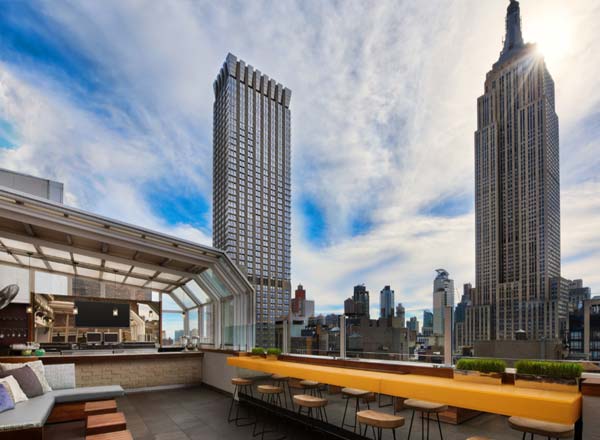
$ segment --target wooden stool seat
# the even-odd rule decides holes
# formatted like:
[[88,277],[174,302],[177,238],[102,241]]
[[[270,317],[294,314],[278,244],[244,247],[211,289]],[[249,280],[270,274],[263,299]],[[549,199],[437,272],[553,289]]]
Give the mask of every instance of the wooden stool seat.
[[294,395],[293,398],[294,401],[298,406],[308,408],[318,408],[326,406],[328,402],[327,399],[322,398],[310,395],[302,394]]
[[243,386],[250,385],[252,384],[252,380],[249,379],[236,377],[237,378],[232,378],[231,383],[234,385]]
[[307,389],[312,388],[318,388],[319,386],[319,382],[308,380],[303,380],[299,382],[302,387]]
[[343,393],[341,394],[351,397],[364,397],[372,393],[369,391],[359,389],[349,388],[343,388],[341,392]]
[[276,394],[283,393],[283,388],[279,386],[267,385],[259,385],[257,388],[260,393],[265,394]]
[[120,411],[115,413],[94,415],[87,417],[86,428],[86,435],[109,433],[126,430],[126,420],[124,414]]
[[89,435],[84,438],[87,440],[133,440],[133,436],[129,430],[122,430],[124,431],[113,432],[93,435]]
[[359,423],[377,428],[388,429],[395,429],[404,425],[405,421],[403,417],[390,414],[382,412],[371,410],[365,410],[357,412],[357,418]]
[[84,413],[86,416],[102,414],[113,413],[117,412],[117,404],[115,400],[106,400],[98,401],[86,402],[84,406]]
[[546,437],[559,438],[571,438],[574,434],[574,425],[566,425],[518,417],[509,417],[508,422],[511,428],[525,433],[529,433]]
[[404,402],[404,406],[421,412],[430,413],[438,413],[447,410],[447,405],[439,403],[424,401],[413,399],[406,399]]
[[277,374],[273,374],[271,377],[272,380],[277,381],[288,381],[290,377]]

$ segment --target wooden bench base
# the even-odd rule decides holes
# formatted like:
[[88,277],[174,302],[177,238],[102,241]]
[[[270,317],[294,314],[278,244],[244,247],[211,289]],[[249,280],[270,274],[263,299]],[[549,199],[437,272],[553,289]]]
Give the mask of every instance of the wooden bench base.
[[86,440],[133,440],[132,434],[129,430],[121,431],[101,434],[91,435],[86,436]]
[[120,411],[115,413],[103,414],[90,416],[87,418],[86,427],[86,435],[102,434],[107,433],[112,433],[118,431],[122,431],[126,430],[126,420],[124,414]]
[[113,413],[117,412],[117,402],[113,399],[111,400],[94,401],[85,403],[84,412],[86,416]]

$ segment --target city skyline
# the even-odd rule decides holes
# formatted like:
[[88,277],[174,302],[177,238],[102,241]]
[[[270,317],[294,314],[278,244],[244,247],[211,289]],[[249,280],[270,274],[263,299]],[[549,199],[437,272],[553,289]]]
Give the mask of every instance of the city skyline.
[[[206,17],[217,13],[212,7],[169,4],[163,14],[177,20],[184,32],[149,10],[141,13],[132,6],[113,4],[101,14],[93,4],[74,6],[58,11],[13,4],[0,12],[0,20],[7,37],[0,46],[0,156],[1,166],[65,181],[65,203],[205,243],[211,244],[211,164],[212,136],[211,86],[215,72],[229,50],[294,89],[293,176],[292,286],[303,282],[321,312],[340,312],[355,283],[364,282],[373,293],[390,283],[407,311],[431,307],[431,271],[436,267],[446,267],[458,285],[475,281],[472,134],[475,128],[474,101],[481,93],[481,80],[497,57],[504,26],[505,0],[481,7],[477,2],[441,6],[404,4],[397,8],[383,3],[371,11],[350,8],[332,12],[332,24],[317,23],[329,6],[313,6],[289,13],[283,5],[271,11],[280,21],[244,9],[223,11],[222,21],[241,24],[237,35],[220,36],[219,24],[204,28]],[[554,26],[554,33],[572,41],[561,53],[546,57],[556,84],[557,110],[561,118],[561,172],[563,277],[584,279],[596,294],[600,289],[600,278],[593,267],[599,256],[598,208],[600,204],[600,184],[595,177],[599,140],[597,63],[589,54],[598,50],[598,38],[585,30],[599,18],[591,3],[580,2],[564,12],[561,3],[521,1],[525,41],[537,41],[535,33],[551,40],[547,28]],[[259,25],[261,38],[284,33],[275,48],[250,38]],[[131,23],[136,38],[125,38],[117,25],[117,17]],[[403,14],[409,23],[390,41],[385,29],[396,29]],[[310,39],[311,30],[322,25],[322,50]],[[163,38],[156,42],[148,30],[160,23]],[[370,21],[382,20],[378,30],[368,30]],[[299,30],[291,42],[284,29]],[[427,44],[428,57],[410,55],[422,51]],[[324,94],[318,93],[318,84],[329,84]],[[378,309],[377,301],[371,301],[371,314]]]

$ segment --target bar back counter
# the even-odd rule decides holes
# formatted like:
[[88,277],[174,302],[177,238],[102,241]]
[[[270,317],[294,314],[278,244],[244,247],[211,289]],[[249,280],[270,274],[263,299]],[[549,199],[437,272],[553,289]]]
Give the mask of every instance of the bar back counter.
[[155,387],[200,385],[202,381],[202,363],[203,353],[198,351],[160,352],[156,349],[146,350],[107,350],[75,350],[59,353],[48,353],[41,357],[29,356],[12,356],[0,357],[0,363],[11,362],[27,362],[40,359],[44,364],[75,364],[76,383],[78,387],[120,384],[127,391],[151,389]]

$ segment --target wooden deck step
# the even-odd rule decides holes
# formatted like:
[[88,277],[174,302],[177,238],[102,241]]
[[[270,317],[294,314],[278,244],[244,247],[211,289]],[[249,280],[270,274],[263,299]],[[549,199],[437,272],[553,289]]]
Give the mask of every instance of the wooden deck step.
[[113,399],[111,400],[93,401],[85,403],[84,412],[86,416],[97,415],[102,414],[113,413],[117,412],[117,402]]
[[86,440],[133,440],[133,436],[129,430],[124,430],[122,431],[114,432],[101,434],[91,435],[86,436]]
[[86,435],[109,433],[113,433],[116,431],[121,431],[126,430],[126,420],[124,415],[121,411],[120,412],[112,413],[88,416],[86,424]]

